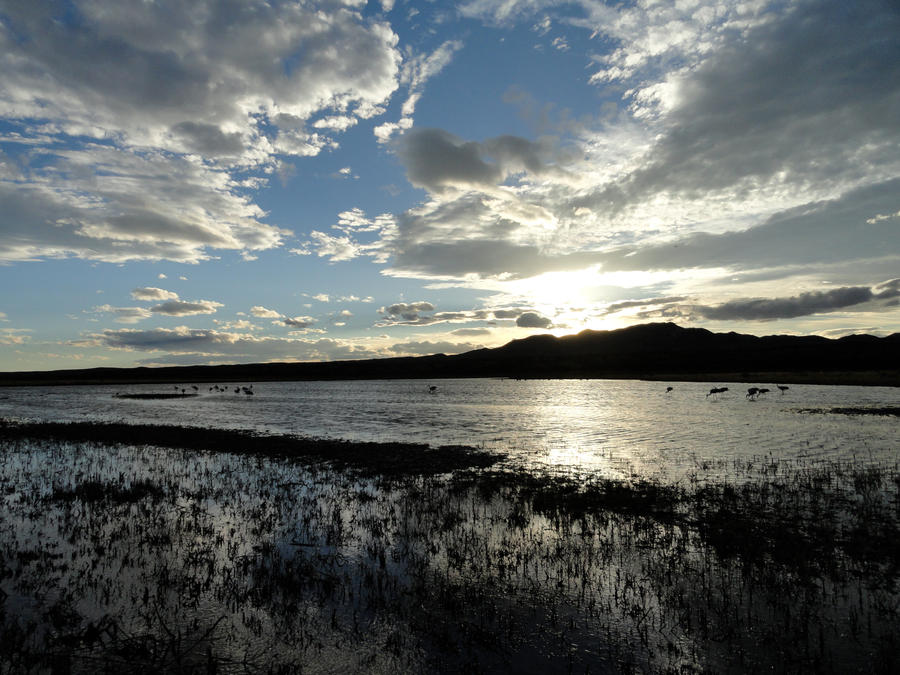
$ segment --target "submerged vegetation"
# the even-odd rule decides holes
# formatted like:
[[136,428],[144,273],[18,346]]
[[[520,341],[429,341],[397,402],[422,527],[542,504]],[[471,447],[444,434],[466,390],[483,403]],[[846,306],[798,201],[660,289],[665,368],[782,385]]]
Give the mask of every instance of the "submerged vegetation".
[[734,480],[706,480],[703,468],[679,483],[538,475],[476,449],[357,444],[180,428],[6,423],[0,431],[0,672],[187,672],[206,673],[330,671],[691,672],[762,671],[896,672],[900,658],[900,469],[896,466],[779,459],[769,454],[730,467]]
[[801,413],[824,414],[857,415],[868,415],[891,416],[900,417],[900,407],[896,406],[878,406],[874,407],[842,407],[820,408],[806,408],[800,409],[797,411]]

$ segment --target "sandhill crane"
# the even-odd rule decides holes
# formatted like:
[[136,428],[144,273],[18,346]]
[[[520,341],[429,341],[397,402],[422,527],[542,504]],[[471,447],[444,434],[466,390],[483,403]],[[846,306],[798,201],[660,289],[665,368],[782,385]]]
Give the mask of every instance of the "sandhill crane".
[[706,395],[707,399],[711,394],[716,396],[721,393],[728,391],[728,387],[713,387]]

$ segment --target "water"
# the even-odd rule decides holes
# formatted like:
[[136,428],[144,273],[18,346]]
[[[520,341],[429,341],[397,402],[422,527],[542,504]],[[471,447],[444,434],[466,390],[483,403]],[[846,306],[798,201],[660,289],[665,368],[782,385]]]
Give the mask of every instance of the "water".
[[[87,674],[98,669],[184,670],[238,673],[283,663],[290,672],[627,671],[714,671],[811,670],[825,662],[838,672],[896,662],[898,593],[890,548],[853,558],[845,542],[857,532],[896,532],[897,473],[879,474],[876,488],[849,472],[828,479],[788,482],[788,493],[769,489],[770,473],[745,472],[764,482],[748,493],[779,507],[768,522],[784,528],[836,496],[843,513],[825,518],[840,535],[795,571],[762,554],[743,560],[692,524],[702,511],[672,522],[605,511],[547,516],[523,493],[461,488],[441,479],[361,479],[348,472],[236,454],[39,441],[10,443],[0,455],[0,673],[7,657],[26,656],[45,669]],[[174,393],[172,385],[0,388],[0,416],[36,420],[99,420],[230,428],[347,439],[476,445],[510,454],[510,461],[543,471],[678,480],[692,475],[739,480],[744,466],[779,466],[780,481],[794,459],[800,469],[831,460],[896,465],[898,417],[800,413],[801,408],[900,406],[900,389],[794,385],[752,401],[744,397],[748,384],[568,381],[462,380],[255,383],[253,396],[197,385],[200,395],[157,400],[115,398],[117,393]],[[706,397],[711,385],[730,387],[723,395]],[[146,496],[131,492],[143,483]]]
[[900,388],[841,386],[793,385],[783,395],[771,384],[771,392],[753,401],[746,399],[747,383],[712,383],[730,388],[726,393],[707,397],[711,383],[667,383],[626,380],[548,380],[460,379],[429,382],[420,380],[256,383],[253,396],[235,392],[233,383],[225,393],[210,391],[211,385],[198,383],[199,396],[159,400],[116,399],[115,393],[174,393],[170,384],[57,387],[0,388],[0,416],[41,420],[97,420],[245,429],[323,438],[472,445],[506,453],[529,465],[566,471],[587,471],[615,476],[636,475],[676,480],[700,469],[710,474],[729,474],[734,464],[771,454],[778,459],[853,460],[860,462],[896,462],[900,424],[897,417],[800,413],[801,408],[900,406]]

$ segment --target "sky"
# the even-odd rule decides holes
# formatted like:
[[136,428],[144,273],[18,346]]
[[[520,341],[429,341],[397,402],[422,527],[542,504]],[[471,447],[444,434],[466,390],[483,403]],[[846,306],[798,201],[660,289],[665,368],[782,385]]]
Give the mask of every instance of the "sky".
[[540,333],[560,335],[659,321],[750,334],[883,335],[900,331],[900,7],[895,0],[619,0],[317,1],[235,0],[0,0],[0,371],[350,359],[462,352]]

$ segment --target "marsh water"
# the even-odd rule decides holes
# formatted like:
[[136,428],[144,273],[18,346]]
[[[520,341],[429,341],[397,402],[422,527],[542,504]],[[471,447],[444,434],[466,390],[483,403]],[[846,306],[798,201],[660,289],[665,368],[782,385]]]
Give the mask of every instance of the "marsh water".
[[[5,672],[414,672],[897,672],[899,648],[900,474],[897,470],[898,417],[827,413],[835,408],[873,409],[900,406],[900,388],[794,385],[749,399],[746,384],[583,380],[484,380],[283,382],[230,384],[0,388],[0,418],[41,421],[109,421],[234,429],[319,438],[469,445],[504,454],[508,473],[373,476],[285,459],[242,455],[238,446],[216,453],[156,447],[29,439],[4,442],[0,460],[0,671]],[[125,398],[125,394],[175,394],[174,398]],[[570,486],[593,490],[585,501]],[[634,490],[609,487],[623,478]],[[680,494],[672,511],[663,502]]]
[[[882,463],[896,461],[898,422],[896,416],[815,414],[803,410],[842,407],[900,406],[900,388],[847,386],[791,385],[782,393],[775,384],[759,383],[771,391],[752,400],[745,395],[750,384],[722,382],[702,383],[670,383],[629,380],[552,380],[458,379],[429,381],[415,380],[255,383],[249,396],[240,389],[247,384],[216,385],[206,384],[0,388],[0,417],[61,421],[99,420],[257,430],[262,432],[359,441],[387,441],[470,445],[507,453],[523,465],[561,471],[585,471],[613,477],[644,476],[675,481],[695,472],[726,479],[731,467],[742,460],[772,454],[780,459],[845,460]],[[116,394],[182,392],[195,395],[159,400],[116,398]],[[711,387],[729,387],[725,393],[707,395]]]

